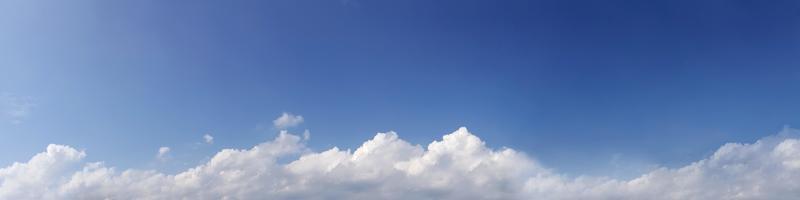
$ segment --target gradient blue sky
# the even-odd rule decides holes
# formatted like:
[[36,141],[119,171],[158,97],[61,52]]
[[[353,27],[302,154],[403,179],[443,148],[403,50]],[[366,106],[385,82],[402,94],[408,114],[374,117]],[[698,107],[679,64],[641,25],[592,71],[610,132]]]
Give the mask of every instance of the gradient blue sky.
[[[101,160],[112,166],[174,171],[193,166],[222,148],[246,148],[277,135],[270,123],[284,111],[302,115],[306,122],[290,131],[299,133],[308,128],[313,136],[308,145],[316,149],[357,147],[377,132],[393,130],[411,143],[425,144],[464,125],[494,148],[504,146],[524,151],[548,165],[572,174],[635,175],[653,165],[678,166],[704,157],[726,142],[750,142],[779,131],[784,125],[800,125],[800,1],[748,1],[734,0],[692,1],[474,0],[345,0],[193,1],[84,1],[0,0],[0,93],[6,101],[29,103],[27,116],[0,121],[0,166],[27,159],[51,143],[66,144],[92,152],[87,160]],[[170,163],[156,162],[154,156],[160,146],[172,147]],[[214,145],[199,145],[205,133],[215,136]]]

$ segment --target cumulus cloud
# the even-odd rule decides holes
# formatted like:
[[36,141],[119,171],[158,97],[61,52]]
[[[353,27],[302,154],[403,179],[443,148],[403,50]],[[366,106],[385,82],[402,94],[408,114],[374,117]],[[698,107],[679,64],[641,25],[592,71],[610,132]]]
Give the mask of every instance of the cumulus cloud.
[[5,168],[0,169],[0,199],[55,199],[60,196],[55,193],[46,193],[51,188],[60,187],[60,183],[54,180],[62,179],[65,174],[70,174],[67,170],[70,166],[77,164],[86,154],[68,146],[50,144],[43,153],[38,153],[25,163],[20,163],[16,162]]
[[31,115],[31,111],[36,105],[32,98],[3,93],[4,94],[0,94],[0,112],[4,112],[2,114],[3,118],[6,118],[10,122],[14,124],[20,124]]
[[213,138],[214,140],[213,136],[212,136],[208,134],[204,134],[206,135],[203,135],[204,142],[207,144],[213,144]]
[[304,121],[303,117],[299,115],[294,115],[290,113],[284,112],[283,114],[273,121],[273,125],[277,128],[282,129],[288,128],[296,126],[300,124]]
[[659,168],[627,181],[602,177],[568,177],[546,167],[523,153],[507,148],[494,149],[489,147],[479,138],[463,127],[425,146],[411,144],[401,139],[393,132],[379,133],[353,151],[336,148],[315,152],[305,147],[303,138],[283,131],[273,140],[259,144],[249,149],[223,149],[205,163],[176,174],[166,174],[155,171],[131,169],[120,171],[100,163],[82,163],[85,153],[66,146],[50,145],[45,152],[36,155],[26,163],[16,163],[0,170],[0,199],[262,199],[266,197],[273,199],[796,199],[800,194],[800,144],[797,131],[788,129],[777,135],[764,138],[750,144],[731,143],[724,145],[709,157],[680,168]]
[[167,159],[167,155],[170,151],[171,149],[168,147],[160,147],[158,150],[157,155],[156,153],[156,158],[163,161]]

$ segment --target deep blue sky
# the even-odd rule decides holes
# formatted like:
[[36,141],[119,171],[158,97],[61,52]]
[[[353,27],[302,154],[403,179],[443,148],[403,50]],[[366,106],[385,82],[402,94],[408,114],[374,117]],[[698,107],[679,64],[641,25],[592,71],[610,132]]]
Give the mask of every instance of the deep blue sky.
[[[493,147],[507,146],[525,152],[566,173],[627,175],[648,165],[677,166],[704,157],[725,142],[748,142],[777,132],[785,125],[800,126],[800,3],[796,1],[758,1],[720,0],[710,1],[478,0],[383,0],[133,1],[62,1],[0,0],[0,94],[28,99],[36,104],[22,123],[0,122],[0,164],[4,166],[14,161],[24,161],[50,143],[66,144],[88,151],[88,160],[103,160],[110,166],[177,169],[193,165],[222,148],[248,148],[277,134],[270,121],[285,111],[305,116],[306,122],[292,132],[312,131],[310,146],[318,150],[333,147],[354,148],[377,132],[393,130],[409,142],[425,144],[464,125]],[[172,146],[173,163],[156,163],[152,158],[159,146]],[[215,136],[215,145],[198,145],[204,132]]]

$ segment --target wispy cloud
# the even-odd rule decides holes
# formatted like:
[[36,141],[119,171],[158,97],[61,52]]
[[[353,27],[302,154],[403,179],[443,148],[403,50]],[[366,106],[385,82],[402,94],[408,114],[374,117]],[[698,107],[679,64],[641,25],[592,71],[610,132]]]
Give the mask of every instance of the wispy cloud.
[[309,130],[307,129],[303,132],[302,137],[303,135],[303,140],[309,140],[311,136],[311,134]]
[[160,147],[158,150],[157,155],[156,153],[156,158],[161,161],[165,161],[168,157],[168,154],[170,151],[171,150],[170,147]]
[[[314,152],[304,146],[303,138],[283,131],[273,140],[259,144],[250,149],[224,149],[211,158],[208,162],[174,175],[150,171],[130,169],[119,172],[100,163],[85,163],[82,170],[69,171],[85,157],[85,153],[64,145],[51,145],[25,163],[15,163],[0,170],[0,199],[258,199],[268,196],[272,199],[657,199],[795,199],[800,193],[800,151],[800,138],[797,130],[787,129],[777,135],[764,138],[750,144],[730,143],[724,145],[709,157],[680,168],[658,168],[628,180],[586,176],[571,178],[546,167],[523,153],[507,148],[495,149],[487,147],[483,141],[465,128],[461,128],[425,146],[411,144],[401,139],[393,132],[377,134],[354,151],[335,148],[320,152]],[[298,159],[284,163],[281,158],[302,153]],[[169,153],[169,148],[161,147],[159,155]]]
[[293,127],[303,123],[304,119],[303,116],[298,115],[294,115],[290,113],[284,112],[283,114],[273,121],[274,128],[275,127],[279,129],[283,129]]
[[208,134],[204,134],[206,135],[203,135],[204,142],[207,144],[213,144],[214,140],[214,137]]
[[36,105],[33,99],[30,97],[19,96],[6,93],[2,93],[4,94],[0,94],[0,109],[5,119],[14,124],[19,124],[31,116],[32,110]]

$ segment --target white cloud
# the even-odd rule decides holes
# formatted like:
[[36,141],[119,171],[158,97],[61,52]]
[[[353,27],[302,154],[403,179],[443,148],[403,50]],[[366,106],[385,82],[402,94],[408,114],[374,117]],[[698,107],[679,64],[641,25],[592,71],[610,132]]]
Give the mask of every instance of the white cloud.
[[[796,199],[800,194],[800,141],[796,130],[785,130],[781,134],[761,139],[751,144],[732,143],[724,145],[709,157],[680,168],[659,168],[630,180],[621,180],[602,177],[568,177],[545,167],[523,153],[508,148],[494,149],[488,147],[476,136],[462,128],[426,146],[414,145],[400,139],[395,132],[379,133],[353,151],[334,148],[320,152],[314,152],[304,146],[302,138],[282,131],[275,139],[245,150],[225,149],[219,152],[206,163],[173,175],[155,171],[130,169],[121,171],[105,166],[101,163],[85,163],[82,170],[68,171],[72,167],[79,167],[85,153],[66,146],[52,145],[26,163],[16,163],[0,170],[0,199],[260,199],[267,197],[274,199]],[[281,162],[288,156],[301,154],[299,158],[288,162]]]
[[11,94],[4,93],[0,95],[0,111],[2,112],[2,116],[14,124],[20,124],[31,115],[31,111],[36,105],[32,98],[13,95]]
[[15,162],[10,166],[0,169],[0,199],[54,199],[58,197],[58,194],[44,192],[50,188],[59,187],[60,183],[56,181],[66,174],[70,174],[66,170],[71,166],[77,164],[86,154],[68,146],[56,145],[51,144],[47,146],[46,151],[35,155],[28,162],[22,163]]
[[158,153],[156,154],[156,158],[157,158],[162,161],[167,159],[167,155],[170,151],[171,149],[168,147],[161,147],[158,149]]
[[284,112],[283,114],[273,121],[273,125],[277,128],[282,129],[288,128],[296,126],[300,124],[304,121],[303,117],[299,115],[294,115],[290,113]]
[[214,140],[213,136],[209,135],[210,134],[207,134],[203,135],[203,138],[206,144],[213,144],[213,138]]

